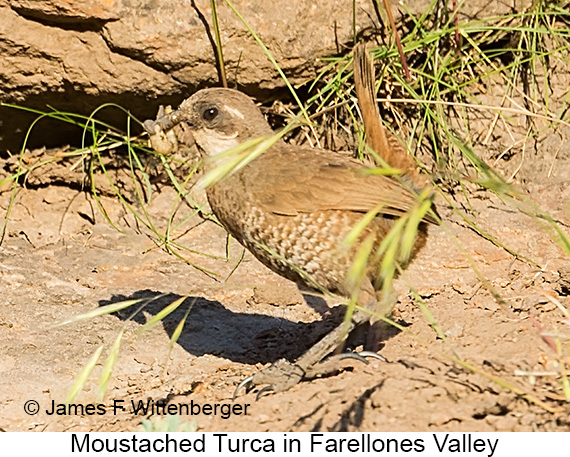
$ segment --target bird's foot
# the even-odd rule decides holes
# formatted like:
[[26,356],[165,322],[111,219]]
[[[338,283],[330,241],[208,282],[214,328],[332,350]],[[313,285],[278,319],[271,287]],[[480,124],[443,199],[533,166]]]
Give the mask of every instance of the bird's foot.
[[288,390],[303,380],[308,380],[333,373],[341,369],[341,361],[347,359],[353,359],[368,364],[366,358],[370,357],[384,361],[384,357],[372,352],[365,351],[358,353],[346,353],[334,355],[312,366],[306,367],[281,359],[240,382],[234,391],[233,400],[235,400],[240,390],[245,387],[246,393],[257,386],[266,385],[257,392],[256,401],[266,393],[271,392],[277,393]]
[[234,392],[233,399],[234,401],[242,387],[246,389],[246,393],[256,386],[265,385],[257,394],[256,400],[260,398],[264,393],[271,391],[276,392],[286,391],[297,384],[305,377],[305,370],[299,366],[284,359],[280,359],[268,367],[261,370],[240,382]]

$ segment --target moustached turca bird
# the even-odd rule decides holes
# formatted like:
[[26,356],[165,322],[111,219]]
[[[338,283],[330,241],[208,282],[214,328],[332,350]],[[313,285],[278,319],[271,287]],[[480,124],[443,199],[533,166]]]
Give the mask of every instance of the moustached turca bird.
[[[402,217],[420,204],[416,194],[406,182],[389,176],[369,173],[361,162],[332,151],[288,144],[277,138],[270,147],[253,160],[235,169],[206,189],[208,200],[214,214],[227,231],[265,265],[278,274],[306,287],[319,289],[350,298],[357,292],[356,308],[349,323],[339,325],[293,362],[282,359],[244,380],[236,390],[264,385],[260,392],[287,390],[304,379],[309,379],[334,371],[345,354],[330,355],[343,343],[348,331],[371,318],[369,310],[387,315],[391,309],[378,310],[382,278],[378,278],[383,256],[375,254],[386,236]],[[164,149],[165,139],[175,126],[183,137],[193,139],[203,152],[205,173],[219,165],[226,152],[250,140],[271,137],[275,133],[251,98],[239,91],[223,88],[212,88],[199,91],[181,103],[177,109],[144,124],[156,149]],[[365,244],[374,248],[359,284],[349,278],[354,259]],[[436,223],[435,212],[423,212],[416,238],[416,250],[425,238],[425,223]],[[352,228],[368,216],[370,221],[347,247],[346,240]]]

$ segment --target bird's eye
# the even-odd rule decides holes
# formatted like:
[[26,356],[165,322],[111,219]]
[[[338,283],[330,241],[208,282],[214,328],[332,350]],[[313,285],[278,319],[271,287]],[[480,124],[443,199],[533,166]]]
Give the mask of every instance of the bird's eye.
[[205,121],[210,122],[214,120],[218,115],[219,114],[219,110],[215,107],[211,107],[206,109],[202,112],[202,117]]

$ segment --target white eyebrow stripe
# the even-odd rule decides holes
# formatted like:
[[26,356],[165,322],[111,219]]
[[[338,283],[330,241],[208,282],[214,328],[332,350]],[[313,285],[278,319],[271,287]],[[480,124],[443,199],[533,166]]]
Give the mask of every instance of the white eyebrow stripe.
[[227,105],[224,105],[225,110],[229,112],[242,119],[242,120],[245,119],[244,115],[238,110]]

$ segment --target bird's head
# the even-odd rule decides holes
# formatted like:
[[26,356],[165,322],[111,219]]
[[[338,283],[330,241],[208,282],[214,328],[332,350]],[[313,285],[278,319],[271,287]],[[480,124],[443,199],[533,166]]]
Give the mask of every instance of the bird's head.
[[167,131],[178,125],[183,131],[184,136],[191,135],[194,140],[207,155],[211,156],[227,151],[248,140],[269,135],[273,133],[264,116],[250,97],[236,90],[223,88],[212,88],[199,91],[186,100],[182,102],[179,108],[153,121],[145,121],[145,128],[151,135],[156,133],[157,129]]

